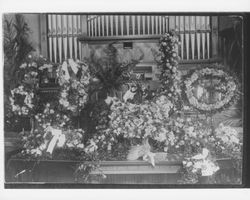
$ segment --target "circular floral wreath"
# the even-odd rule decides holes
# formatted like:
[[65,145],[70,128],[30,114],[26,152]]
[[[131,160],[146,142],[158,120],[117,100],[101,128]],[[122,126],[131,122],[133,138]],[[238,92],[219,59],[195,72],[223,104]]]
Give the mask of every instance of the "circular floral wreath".
[[12,90],[11,91],[10,101],[12,110],[13,112],[18,114],[19,115],[26,115],[26,116],[30,114],[30,113],[34,107],[33,101],[34,95],[33,91],[29,91],[24,88],[23,84]]
[[[201,111],[206,112],[216,112],[226,107],[231,105],[237,98],[238,82],[236,78],[228,72],[225,71],[220,65],[216,64],[216,65],[196,70],[190,75],[188,75],[186,80],[184,82],[185,87],[185,91],[189,104],[195,108]],[[222,91],[224,98],[220,100],[216,101],[216,103],[209,104],[204,102],[199,101],[198,99],[193,93],[194,88],[193,85],[198,82],[203,78],[205,77],[216,78],[223,82],[223,84],[221,84],[212,89],[218,89],[216,90]]]
[[90,77],[91,79],[90,73],[88,67],[85,63],[78,61],[73,61],[72,59],[68,59],[70,60],[64,62],[60,67],[59,65],[58,74],[58,81],[61,88],[59,100],[60,105],[66,110],[70,111],[74,113],[78,112],[79,110],[83,108],[87,101],[88,97],[88,86],[90,82]]

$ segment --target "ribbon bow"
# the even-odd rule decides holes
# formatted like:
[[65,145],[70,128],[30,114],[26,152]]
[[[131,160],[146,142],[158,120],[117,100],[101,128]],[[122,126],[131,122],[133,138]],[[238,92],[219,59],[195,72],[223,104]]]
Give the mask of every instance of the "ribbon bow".
[[53,136],[50,142],[49,143],[47,150],[48,153],[52,154],[53,151],[56,145],[59,147],[62,147],[65,143],[66,139],[64,134],[62,134],[62,130],[58,129],[55,129],[50,126],[46,129],[46,132],[44,136],[44,137],[49,133],[47,132],[51,132],[52,136]]

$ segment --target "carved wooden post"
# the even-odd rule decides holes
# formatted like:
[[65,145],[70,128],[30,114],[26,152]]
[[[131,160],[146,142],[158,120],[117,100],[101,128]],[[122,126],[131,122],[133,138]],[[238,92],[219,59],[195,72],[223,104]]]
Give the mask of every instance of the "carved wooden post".
[[[81,16],[82,26],[82,33],[83,35],[87,35],[88,30],[87,25],[87,15],[83,15]],[[88,43],[84,43],[86,42],[82,43],[82,56],[80,57],[85,58],[89,56],[89,50]]]
[[41,46],[40,47],[40,51],[43,56],[47,58],[48,56],[47,38],[47,25],[46,14],[40,14],[40,39],[41,43],[40,41]]
[[212,45],[211,50],[212,50],[211,54],[212,58],[217,58],[219,57],[218,48],[219,44],[218,46],[218,16],[212,16],[211,19],[211,37]]

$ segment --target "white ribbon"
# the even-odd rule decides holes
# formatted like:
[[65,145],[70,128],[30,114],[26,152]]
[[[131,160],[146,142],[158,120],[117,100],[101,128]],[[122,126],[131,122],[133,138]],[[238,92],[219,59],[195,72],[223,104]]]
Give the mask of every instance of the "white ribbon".
[[70,66],[71,66],[72,69],[75,74],[77,74],[78,70],[78,66],[74,61],[73,59],[69,59],[68,61]]
[[70,76],[68,70],[67,62],[65,60],[62,65],[62,72],[63,70],[65,74],[64,75],[65,80],[67,80],[67,82],[70,78]]
[[46,131],[51,133],[53,137],[50,142],[48,146],[47,151],[48,153],[52,154],[53,151],[56,145],[59,147],[62,147],[64,144],[66,140],[65,136],[66,135],[62,134],[62,130],[58,129],[55,129],[51,127],[48,127]]

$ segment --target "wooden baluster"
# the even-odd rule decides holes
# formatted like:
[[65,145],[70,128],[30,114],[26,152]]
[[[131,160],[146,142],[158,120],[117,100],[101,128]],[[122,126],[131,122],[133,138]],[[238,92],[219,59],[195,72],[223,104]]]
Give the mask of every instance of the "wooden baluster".
[[109,17],[110,16],[106,15],[106,36],[109,36]]
[[150,34],[150,16],[147,16],[147,24],[148,34]]
[[195,55],[195,16],[191,16],[190,19],[190,23],[191,37],[191,46],[192,58],[194,61]]
[[52,16],[50,15],[48,15],[48,30],[49,44],[49,58],[51,62],[53,58],[52,57]]
[[145,28],[145,18],[147,17],[143,16],[142,15],[142,20],[143,32],[142,30],[143,34],[144,36],[146,31]]
[[58,43],[58,47],[59,53],[58,51],[59,55],[59,61],[61,64],[62,60],[62,22],[61,15],[57,15],[57,33]]
[[88,36],[91,36],[91,19],[89,15],[87,22],[88,26]]
[[158,31],[159,26],[158,25],[158,16],[155,16],[155,24],[156,30],[155,34],[159,34]]
[[169,30],[175,30],[175,16],[169,16]]
[[123,15],[120,16],[121,24],[121,34],[123,37],[124,33],[124,19]]
[[207,34],[206,32],[207,46],[207,57],[209,60],[210,56],[210,18],[208,15],[206,18],[206,28]]
[[62,19],[63,25],[63,47],[64,59],[66,60],[68,57],[67,53],[68,51],[68,39],[67,41],[68,37],[67,32],[68,28],[67,15],[63,15],[63,21]]
[[113,36],[113,31],[114,33],[113,28],[113,15],[110,15],[110,19],[111,31],[111,36]]
[[91,21],[90,19],[91,23],[91,35],[93,38],[94,34],[94,20],[92,15],[91,17]]
[[190,29],[189,24],[190,26],[189,21],[189,16],[185,16],[185,33],[186,47],[186,57],[188,61],[189,59],[189,47],[190,49],[189,44],[189,40],[190,34],[189,33]]
[[[176,16],[175,21],[175,30],[178,34],[180,31],[180,17],[178,16]],[[180,55],[179,50],[179,45],[177,45],[177,49],[178,55]]]
[[200,32],[199,32],[201,28],[200,20],[200,16],[196,16],[196,38],[197,42],[196,40],[197,46],[197,56],[199,60],[200,58]]
[[95,38],[97,35],[97,16],[94,17],[95,31]]
[[181,42],[180,40],[181,44],[181,59],[184,59],[184,16],[180,16],[180,38]]
[[53,50],[54,58],[54,62],[57,63],[57,34],[56,36],[57,32],[56,30],[57,28],[56,19],[56,15],[52,15],[52,26],[53,42]]
[[141,33],[141,28],[140,30],[141,25],[140,16],[138,14],[137,18],[137,22],[138,30],[138,35],[142,34]]
[[[73,37],[73,32],[72,19],[72,15],[68,15],[68,33],[69,49],[69,54],[70,58],[73,58],[73,39],[72,35]],[[93,24],[92,25],[92,30],[93,28]],[[92,33],[93,35],[93,30]],[[91,21],[93,22],[93,20]]]
[[205,59],[205,16],[202,16],[201,19],[201,28],[202,34],[201,32],[202,36],[202,58]]
[[167,15],[165,18],[165,32],[169,32],[169,17]]
[[135,16],[132,16],[132,35],[135,35]]
[[[81,25],[82,24],[81,19],[81,15],[78,15],[78,26],[77,24],[78,30],[78,35],[82,34],[82,30]],[[78,40],[78,45],[79,55],[79,59],[82,60],[82,51],[80,50],[82,50],[81,46],[81,42],[79,41]]]
[[164,30],[166,29],[165,24],[166,24],[165,20],[166,20],[165,16],[162,16],[162,33],[163,35],[166,31]]
[[126,23],[127,35],[129,35],[129,20],[130,16],[128,14],[126,17]]
[[154,16],[151,16],[151,26],[152,34],[154,34]]
[[105,28],[104,30],[105,24],[105,18],[104,20],[105,16],[102,15],[101,18],[102,24],[101,22],[102,26],[102,36],[105,36],[105,31],[104,33]]
[[119,29],[118,25],[119,25],[118,21],[119,19],[117,14],[115,17],[115,23],[116,35],[117,37],[119,35],[118,30],[119,30],[118,27]]
[[98,23],[98,36],[101,36],[101,17],[99,15],[97,19]]
[[77,55],[78,48],[77,47],[77,16],[75,15],[73,15],[73,31],[74,45],[74,56],[76,60],[78,56]]
[[159,34],[162,34],[162,16],[159,16]]

